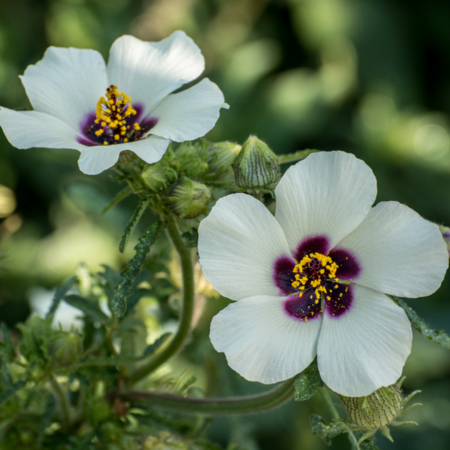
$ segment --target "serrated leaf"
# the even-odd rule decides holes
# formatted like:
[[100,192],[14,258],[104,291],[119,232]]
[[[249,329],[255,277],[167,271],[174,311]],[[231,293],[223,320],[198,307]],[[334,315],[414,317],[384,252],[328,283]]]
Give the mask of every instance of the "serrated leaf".
[[406,302],[399,298],[395,297],[391,297],[399,306],[403,308],[407,315],[413,327],[420,333],[425,337],[435,343],[447,349],[450,349],[450,336],[442,330],[438,331],[432,328],[422,319],[418,315]]
[[144,356],[149,356],[153,354],[169,337],[173,333],[165,333],[157,339],[155,341],[153,344],[148,345],[144,352]]
[[52,303],[46,315],[46,319],[51,320],[62,299],[71,288],[75,282],[77,278],[74,276],[67,280],[61,285],[57,289],[54,295]]
[[97,321],[104,322],[108,321],[108,317],[100,308],[97,304],[85,298],[78,295],[68,295],[64,297],[65,301],[72,306],[84,312],[86,316],[90,317],[92,319]]
[[295,401],[303,401],[307,400],[312,397],[315,392],[319,387],[323,387],[323,382],[320,376],[316,360],[314,360],[298,377],[295,382]]
[[142,216],[148,205],[149,201],[148,198],[140,201],[137,206],[125,229],[119,245],[119,252],[123,253],[134,230],[137,224]]
[[313,414],[310,417],[310,419],[312,434],[318,436],[323,439],[326,445],[331,445],[331,439],[338,435],[347,430],[346,425],[339,421],[328,423],[326,423],[319,415]]
[[2,406],[9,398],[26,385],[26,381],[20,381],[14,385],[11,386],[4,390],[0,394],[0,406]]
[[125,188],[118,192],[108,205],[103,209],[102,214],[106,213],[108,210],[117,204],[128,196],[132,193],[132,189],[130,186],[126,186]]
[[126,269],[121,274],[121,282],[115,289],[113,297],[110,304],[111,309],[116,316],[121,317],[124,315],[127,309],[127,299],[133,292],[133,281],[139,274],[142,266],[151,247],[159,237],[165,226],[162,222],[157,222],[140,238],[135,248],[135,255],[130,261]]

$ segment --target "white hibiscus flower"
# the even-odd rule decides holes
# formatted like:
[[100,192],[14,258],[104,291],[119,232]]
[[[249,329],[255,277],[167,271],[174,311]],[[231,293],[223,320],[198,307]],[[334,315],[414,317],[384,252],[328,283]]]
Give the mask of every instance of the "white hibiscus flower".
[[75,149],[81,152],[79,162],[80,170],[87,174],[97,174],[113,166],[117,161],[121,151],[130,150],[148,163],[156,163],[163,156],[171,140],[179,142],[195,139],[204,135],[212,129],[218,119],[220,108],[227,107],[222,93],[216,84],[207,79],[182,92],[170,94],[183,85],[197,78],[204,70],[204,59],[199,48],[184,32],[178,31],[160,42],[143,42],[131,36],[124,36],[116,40],[111,47],[109,60],[107,66],[99,52],[91,50],[49,47],[41,61],[28,67],[21,79],[34,111],[15,111],[0,107],[0,125],[11,144],[20,149],[36,147]]
[[448,265],[448,254],[439,229],[406,206],[395,202],[382,202],[372,207],[377,192],[375,175],[364,162],[345,152],[316,153],[290,168],[282,178],[275,191],[277,202],[275,218],[260,202],[246,194],[234,194],[220,199],[199,228],[199,249],[200,259],[206,278],[221,294],[237,302],[231,304],[213,318],[210,337],[216,350],[224,352],[231,367],[247,379],[264,383],[273,383],[290,378],[305,369],[317,355],[318,367],[323,380],[332,390],[346,396],[365,396],[382,386],[392,385],[401,374],[404,363],[411,350],[412,336],[410,323],[403,309],[396,305],[385,293],[405,297],[427,296],[434,292],[441,283]]

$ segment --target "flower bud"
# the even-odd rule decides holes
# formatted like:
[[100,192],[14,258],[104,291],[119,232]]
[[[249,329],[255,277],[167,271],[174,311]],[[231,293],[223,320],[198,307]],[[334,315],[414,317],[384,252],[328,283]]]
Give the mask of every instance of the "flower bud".
[[227,141],[214,143],[208,147],[206,154],[207,160],[209,168],[205,178],[209,180],[219,181],[227,177],[227,175],[232,174],[232,164],[242,147],[235,143]]
[[71,364],[77,361],[80,357],[82,353],[83,349],[82,341],[80,337],[75,334],[70,334],[68,333],[58,338],[52,345],[50,352],[54,360],[58,365],[62,366],[66,366]]
[[142,172],[141,176],[145,184],[151,191],[155,192],[165,188],[170,184],[176,179],[176,172],[166,164],[163,162],[150,165]]
[[235,176],[235,181],[238,186],[244,188],[265,188],[278,182],[280,178],[280,174],[277,157],[264,142],[254,136],[250,136],[244,144],[241,150],[232,164]]
[[182,218],[187,219],[194,218],[201,214],[206,214],[207,206],[211,196],[209,189],[203,184],[192,180],[184,176],[181,180],[172,187],[169,193],[169,204],[174,212],[175,213]]
[[161,431],[155,436],[149,436],[146,440],[144,444],[144,450],[188,450],[190,447],[180,438],[172,435],[166,431]]
[[380,428],[392,422],[398,415],[402,409],[402,396],[400,388],[395,385],[386,387],[382,387],[366,397],[348,397],[340,396],[345,405],[351,421],[364,429]]

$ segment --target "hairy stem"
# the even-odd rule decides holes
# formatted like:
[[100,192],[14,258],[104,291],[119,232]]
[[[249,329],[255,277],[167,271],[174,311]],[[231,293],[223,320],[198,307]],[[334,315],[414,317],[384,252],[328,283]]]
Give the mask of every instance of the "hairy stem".
[[188,336],[190,331],[194,307],[194,291],[193,268],[192,258],[190,249],[186,247],[174,221],[170,217],[167,221],[167,228],[168,234],[172,242],[180,257],[183,285],[183,302],[179,327],[176,333],[165,348],[160,352],[156,353],[148,362],[141,367],[129,377],[127,384],[132,385],[143,379],[177,353],[183,346],[185,341]]
[[[320,390],[322,396],[330,409],[332,415],[334,419],[338,420],[342,419],[341,418],[327,388],[323,386]],[[347,435],[349,440],[352,445],[352,447],[359,448],[358,440],[356,438],[354,434],[350,429],[351,428],[346,427],[346,429]]]
[[282,164],[287,163],[296,162],[304,159],[311,154],[314,153],[318,152],[320,150],[309,149],[305,149],[291,154],[281,155],[278,156],[278,164]]
[[295,391],[294,384],[294,377],[282,383],[275,388],[261,394],[249,396],[224,398],[204,398],[204,399],[184,397],[170,394],[138,392],[130,392],[119,395],[122,400],[129,401],[134,405],[144,407],[146,406],[153,407],[153,406],[168,410],[193,414],[205,414],[209,415],[232,414],[239,414],[250,413],[267,410],[278,406],[293,397]]
[[63,429],[67,429],[70,424],[70,414],[66,396],[60,385],[57,381],[54,376],[50,376],[50,383],[57,397],[61,414],[61,424]]

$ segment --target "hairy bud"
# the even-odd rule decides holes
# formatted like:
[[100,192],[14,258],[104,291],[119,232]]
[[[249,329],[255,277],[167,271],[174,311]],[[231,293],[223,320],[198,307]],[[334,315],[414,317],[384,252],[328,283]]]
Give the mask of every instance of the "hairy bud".
[[169,205],[176,214],[182,218],[187,219],[194,218],[201,214],[205,214],[207,210],[207,206],[211,196],[210,191],[204,184],[194,181],[184,176],[181,180],[172,187],[169,193]]
[[388,425],[396,426],[408,423],[417,424],[410,421],[398,421],[398,419],[404,415],[411,409],[419,404],[414,404],[406,408],[405,407],[409,400],[420,391],[415,391],[405,398],[402,393],[401,386],[404,376],[399,382],[393,385],[380,388],[369,395],[364,397],[350,397],[340,396],[343,402],[350,418],[357,430],[367,430],[366,434],[361,438],[360,442],[368,437],[372,436],[378,429],[381,429],[382,434],[392,441]]
[[164,162],[160,162],[149,166],[143,171],[141,176],[145,184],[151,191],[155,192],[165,188],[176,180],[176,172],[166,164]]
[[220,181],[233,173],[232,164],[239,153],[242,147],[235,143],[227,141],[214,143],[208,147],[206,153],[207,160],[209,167],[205,179],[210,179],[216,181]]
[[232,165],[234,171],[236,184],[240,187],[245,188],[266,188],[278,182],[280,178],[280,174],[277,157],[264,142],[254,136],[250,136],[244,144],[238,155]]

